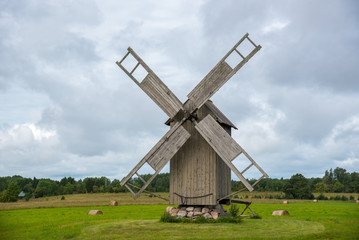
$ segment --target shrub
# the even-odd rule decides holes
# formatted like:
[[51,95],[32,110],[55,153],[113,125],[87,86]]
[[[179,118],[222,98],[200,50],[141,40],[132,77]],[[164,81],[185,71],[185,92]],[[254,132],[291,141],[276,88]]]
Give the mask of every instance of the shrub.
[[348,201],[348,198],[344,195],[342,195],[341,200],[344,201]]
[[326,196],[321,193],[317,198],[319,200],[328,200],[328,197]]
[[25,195],[25,200],[28,201],[29,201],[32,195],[33,194],[29,194],[29,193]]
[[352,200],[354,200],[354,196],[350,195],[349,199]]
[[234,198],[237,199],[240,197],[238,195],[234,195]]
[[161,216],[160,221],[163,222],[179,222],[182,221],[178,218],[176,218],[170,215],[170,214],[166,212]]
[[62,195],[61,200],[65,200],[65,196],[63,196]]
[[238,205],[234,204],[232,204],[229,211],[232,217],[237,217],[239,210],[239,209]]

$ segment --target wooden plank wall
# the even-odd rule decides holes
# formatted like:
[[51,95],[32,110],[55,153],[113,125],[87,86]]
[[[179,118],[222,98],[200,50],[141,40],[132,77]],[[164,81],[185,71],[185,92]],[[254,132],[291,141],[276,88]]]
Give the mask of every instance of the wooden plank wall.
[[[213,195],[201,198],[187,199],[187,205],[216,205],[218,199],[229,194],[230,194],[230,185],[231,173],[229,168],[197,131],[192,122],[186,121],[183,127],[192,135],[177,153],[171,160],[170,165],[170,204],[178,205],[181,204],[181,198],[174,194],[175,193],[185,196],[202,196],[212,193]],[[204,106],[198,110],[198,118],[201,119],[205,117],[208,113],[208,108]]]

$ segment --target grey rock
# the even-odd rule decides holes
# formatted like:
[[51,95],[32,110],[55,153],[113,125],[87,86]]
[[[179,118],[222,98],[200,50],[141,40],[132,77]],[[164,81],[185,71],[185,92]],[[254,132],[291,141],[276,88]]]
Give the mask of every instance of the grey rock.
[[177,217],[180,218],[182,218],[187,216],[187,211],[183,210],[181,210],[177,213]]

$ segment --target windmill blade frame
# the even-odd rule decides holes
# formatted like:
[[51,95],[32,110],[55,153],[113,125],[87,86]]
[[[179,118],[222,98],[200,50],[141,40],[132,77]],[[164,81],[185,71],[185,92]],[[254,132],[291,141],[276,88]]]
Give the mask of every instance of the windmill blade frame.
[[[137,85],[158,105],[171,119],[182,109],[183,111],[183,105],[181,102],[174,94],[160,79],[147,65],[137,54],[132,48],[128,47],[128,51],[125,56],[120,60],[122,61],[117,61],[116,63]],[[122,63],[129,55],[130,53],[137,61],[137,63],[133,69],[129,72]],[[147,72],[147,74],[143,80],[139,81],[134,77],[133,73],[135,72],[140,64]]]
[[[195,128],[215,151],[226,164],[236,175],[250,192],[254,190],[253,187],[264,177],[268,177],[267,173],[252,159],[248,153],[246,153],[242,147],[223,129],[211,115],[207,115],[203,120],[198,123],[195,123]],[[254,166],[262,173],[262,177],[256,182],[252,185],[244,178],[243,173],[253,166]],[[242,153],[245,155],[251,163],[248,167],[241,172],[236,168],[232,162],[235,158]]]
[[[226,83],[231,77],[261,49],[261,45],[256,45],[249,37],[247,32],[234,46],[217,64],[201,81],[187,96],[189,100],[185,104],[184,108],[191,113],[198,109]],[[246,38],[252,45],[253,43],[254,48],[247,56],[243,56],[237,49],[238,47]],[[225,61],[234,51],[242,57],[242,61],[233,68]]]
[[[126,177],[122,179],[120,185],[127,187],[129,191],[133,194],[135,199],[137,199],[141,193],[145,190],[155,177],[163,168],[167,163],[186,142],[191,135],[181,126],[182,122],[179,122],[164,135],[160,140],[145,156],[131,171]],[[156,171],[147,182],[138,174],[138,170],[146,163],[147,163]],[[128,182],[135,174],[142,180],[144,184],[136,194],[127,184]]]

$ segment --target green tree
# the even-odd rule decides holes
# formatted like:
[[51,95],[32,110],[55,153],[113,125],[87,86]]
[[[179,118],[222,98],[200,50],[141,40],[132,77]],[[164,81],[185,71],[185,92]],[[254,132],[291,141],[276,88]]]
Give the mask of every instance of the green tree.
[[335,183],[333,185],[333,191],[337,193],[343,192],[344,190],[344,186],[341,182],[337,181],[335,181]]
[[75,185],[71,184],[71,182],[67,182],[67,183],[64,187],[64,193],[67,194],[72,194],[74,191],[74,186]]
[[309,199],[313,198],[313,194],[312,194],[308,179],[307,179],[301,174],[294,174],[290,179],[284,188],[284,193],[285,193],[287,197],[292,197],[296,199]]
[[3,202],[16,202],[18,200],[18,196],[20,192],[20,189],[17,183],[18,182],[11,182],[8,187],[8,189],[1,192],[0,197],[0,201]]

